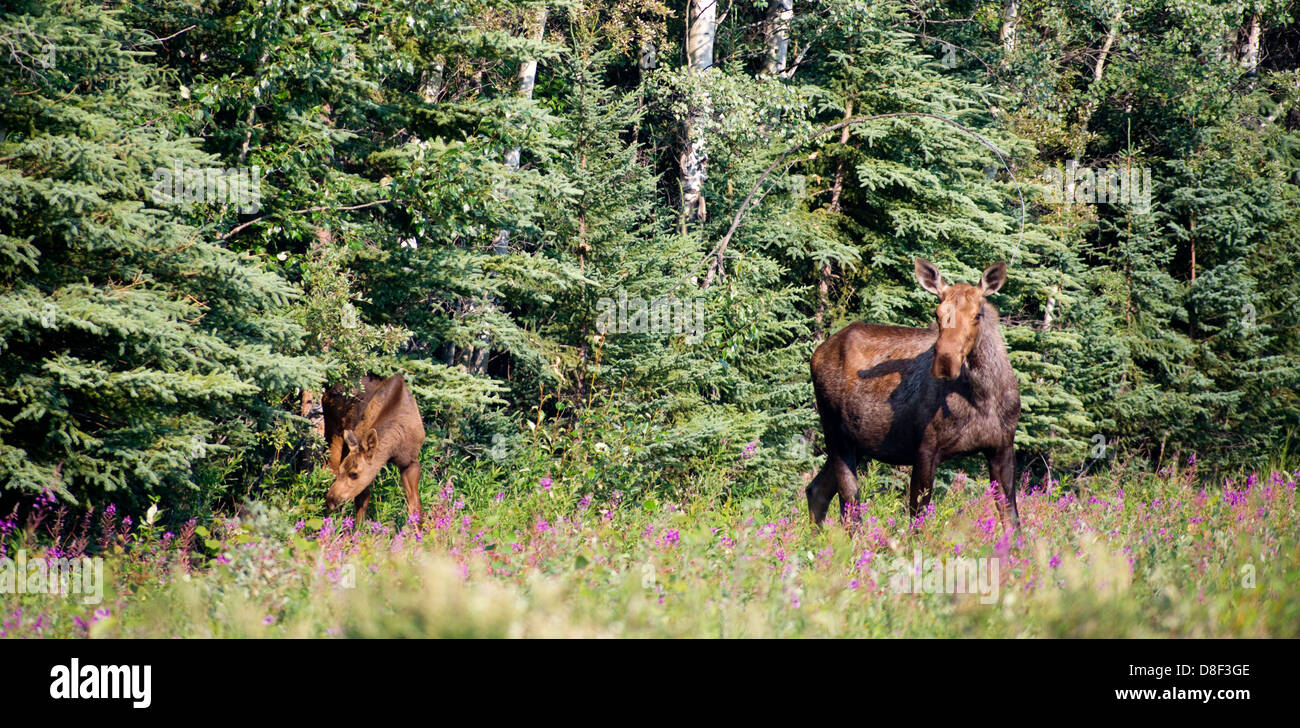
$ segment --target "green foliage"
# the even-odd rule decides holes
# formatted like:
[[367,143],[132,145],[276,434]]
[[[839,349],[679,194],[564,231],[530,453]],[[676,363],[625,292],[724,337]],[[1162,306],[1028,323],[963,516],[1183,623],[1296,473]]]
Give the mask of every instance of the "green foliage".
[[177,210],[154,203],[155,169],[214,166],[214,160],[157,113],[173,98],[153,67],[141,58],[149,36],[123,26],[119,13],[86,3],[34,3],[25,11],[6,11],[2,25],[15,62],[0,64],[5,92],[0,104],[5,134],[0,149],[0,389],[0,486],[30,493],[49,489],[70,500],[110,498],[140,505],[149,494],[175,495],[198,487],[196,469],[206,460],[238,452],[285,418],[278,406],[281,393],[321,376],[317,361],[296,355],[303,331],[284,314],[296,289],[257,261],[219,246],[208,232],[191,226]]
[[[678,48],[684,8],[653,0],[566,2],[351,0],[114,3],[22,2],[4,14],[0,159],[0,470],[5,488],[98,498],[109,489],[197,503],[283,482],[302,444],[296,394],[368,372],[406,371],[431,430],[430,459],[503,467],[492,451],[536,436],[527,423],[555,422],[554,458],[587,451],[606,426],[644,434],[635,456],[656,491],[672,492],[745,461],[719,493],[747,496],[788,486],[816,464],[816,422],[807,370],[809,352],[832,330],[854,320],[925,327],[935,304],[912,280],[912,257],[934,259],[950,280],[971,281],[990,263],[1007,260],[1011,279],[995,298],[1021,388],[1020,465],[1052,469],[1087,467],[1096,438],[1153,461],[1190,450],[1225,464],[1259,460],[1280,450],[1300,424],[1296,187],[1300,162],[1295,57],[1279,51],[1247,70],[1247,26],[1258,15],[1264,44],[1289,49],[1297,31],[1287,3],[1021,3],[1009,45],[998,0],[916,3],[819,0],[796,5],[786,74],[766,75],[766,4],[734,4],[717,30],[712,69],[689,70]],[[1085,168],[1152,170],[1152,204],[1059,204],[1043,196],[1042,174],[1074,162]],[[151,195],[160,168],[256,169],[258,198],[253,208],[226,200],[162,204]],[[683,220],[681,165],[688,119],[703,137],[707,220]],[[527,60],[539,61],[534,89],[521,95],[518,72]],[[851,123],[843,134],[816,132],[850,117],[913,114]],[[756,202],[729,237],[733,215],[757,183]],[[528,32],[544,7],[548,18],[540,42]]]

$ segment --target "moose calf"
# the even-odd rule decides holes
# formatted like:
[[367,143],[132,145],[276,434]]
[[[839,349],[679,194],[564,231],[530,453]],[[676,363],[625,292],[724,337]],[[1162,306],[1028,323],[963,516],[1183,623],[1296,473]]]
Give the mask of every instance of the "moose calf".
[[377,474],[390,461],[399,469],[408,512],[418,523],[422,517],[419,490],[420,471],[419,454],[426,435],[417,405],[401,374],[386,378],[365,375],[355,391],[339,383],[327,389],[322,398],[326,439],[329,445],[328,463],[336,478],[326,496],[327,505],[331,510],[356,497],[356,521],[364,520],[371,492],[370,487]]

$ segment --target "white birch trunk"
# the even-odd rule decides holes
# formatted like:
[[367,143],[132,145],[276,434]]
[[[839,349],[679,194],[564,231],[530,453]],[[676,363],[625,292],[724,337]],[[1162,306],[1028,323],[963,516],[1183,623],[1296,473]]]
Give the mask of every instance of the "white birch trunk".
[[1259,58],[1259,52],[1261,28],[1259,15],[1253,15],[1248,28],[1245,43],[1242,49],[1241,63],[1248,73],[1253,75],[1257,73]]
[[769,0],[767,21],[768,25],[767,48],[764,70],[765,75],[777,75],[782,74],[786,71],[788,54],[790,25],[793,17],[793,0]]
[[[517,73],[516,94],[522,98],[531,99],[533,92],[538,64],[537,59],[527,59],[521,65]],[[485,371],[492,343],[491,332],[485,331],[479,336],[478,344],[472,353],[469,369],[473,372],[480,373]],[[498,231],[491,247],[491,253],[498,255],[503,255],[509,252],[509,232],[503,228]],[[540,42],[543,38],[549,8],[543,6],[538,12],[530,38]],[[515,147],[507,152],[505,161],[509,172],[517,171],[521,158],[521,148]],[[471,302],[470,311],[474,308]]]
[[[685,142],[680,161],[684,218],[691,221],[703,221],[707,219],[707,212],[702,192],[707,176],[707,163],[708,159],[703,130],[703,121],[711,113],[711,104],[706,90],[698,106],[689,112],[685,125]],[[692,74],[700,74],[712,67],[717,13],[716,0],[689,0],[686,47],[689,63],[689,69]]]
[[1018,0],[1005,0],[1002,16],[1002,22],[999,37],[1003,47],[1004,54],[1010,56],[1016,49],[1016,35],[1019,13]]

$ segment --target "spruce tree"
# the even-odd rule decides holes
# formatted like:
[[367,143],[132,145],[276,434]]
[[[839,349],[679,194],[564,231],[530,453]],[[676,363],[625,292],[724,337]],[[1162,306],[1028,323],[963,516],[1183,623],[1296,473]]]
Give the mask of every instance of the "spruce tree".
[[51,490],[76,503],[110,497],[127,505],[149,497],[190,498],[199,481],[197,468],[206,460],[246,449],[258,432],[284,422],[280,399],[321,374],[314,359],[295,354],[303,331],[284,314],[296,291],[256,261],[223,248],[209,231],[187,225],[169,190],[159,195],[160,170],[206,170],[218,164],[178,131],[170,112],[178,89],[145,60],[154,46],[151,36],[125,28],[119,11],[79,2],[32,2],[5,12],[0,23],[12,57],[0,66],[4,136],[0,146],[0,462],[0,485],[23,492]]

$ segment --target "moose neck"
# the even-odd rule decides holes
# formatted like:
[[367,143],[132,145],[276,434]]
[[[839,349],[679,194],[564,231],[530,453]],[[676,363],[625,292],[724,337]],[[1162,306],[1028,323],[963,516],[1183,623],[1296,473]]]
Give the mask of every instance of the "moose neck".
[[1000,329],[997,311],[989,303],[984,303],[977,342],[967,357],[967,368],[974,400],[977,407],[983,409],[988,405],[1000,402],[1004,391],[1010,386],[1014,386],[1014,376]]

